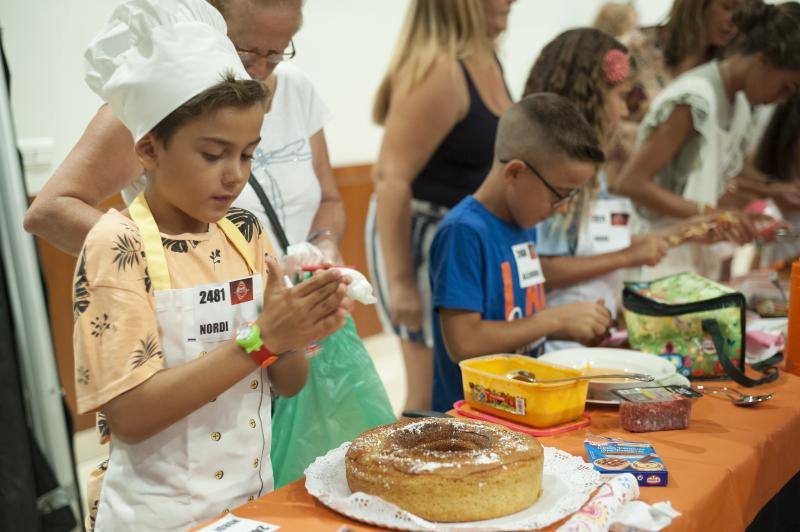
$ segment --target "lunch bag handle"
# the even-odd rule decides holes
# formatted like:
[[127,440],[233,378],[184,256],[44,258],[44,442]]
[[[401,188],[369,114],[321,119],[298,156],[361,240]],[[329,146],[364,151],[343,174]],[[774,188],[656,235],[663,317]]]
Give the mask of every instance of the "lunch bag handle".
[[[753,379],[749,377],[740,369],[733,364],[728,353],[729,347],[721,331],[719,323],[713,319],[706,319],[702,321],[702,329],[711,336],[717,353],[720,364],[730,378],[740,385],[747,387],[751,387],[775,381],[779,375],[779,370],[776,366],[766,367],[761,365],[753,367],[765,375],[759,379]],[[745,340],[743,337],[742,341],[743,345]]]

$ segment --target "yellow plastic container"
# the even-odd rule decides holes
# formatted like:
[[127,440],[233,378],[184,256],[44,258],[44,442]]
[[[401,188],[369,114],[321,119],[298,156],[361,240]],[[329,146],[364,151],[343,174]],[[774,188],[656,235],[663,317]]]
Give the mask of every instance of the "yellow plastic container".
[[531,357],[518,355],[489,355],[459,362],[462,374],[465,400],[473,408],[499,417],[538,428],[551,427],[577,419],[584,412],[589,382],[585,380],[551,384],[539,383],[529,383],[509,378],[509,374],[518,370],[524,370],[534,374],[537,379],[554,379],[580,376],[583,372],[569,368],[540,362]]

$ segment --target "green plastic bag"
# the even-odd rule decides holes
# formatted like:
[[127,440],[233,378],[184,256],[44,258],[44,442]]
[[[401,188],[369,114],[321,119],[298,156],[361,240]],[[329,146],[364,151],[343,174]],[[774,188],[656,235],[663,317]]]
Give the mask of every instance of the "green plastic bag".
[[306,468],[318,457],[372,428],[396,421],[386,392],[370,357],[358,335],[352,317],[339,331],[321,341],[322,353],[310,359],[309,376],[304,387],[294,398],[276,397],[273,412],[271,458],[276,489],[302,477]]

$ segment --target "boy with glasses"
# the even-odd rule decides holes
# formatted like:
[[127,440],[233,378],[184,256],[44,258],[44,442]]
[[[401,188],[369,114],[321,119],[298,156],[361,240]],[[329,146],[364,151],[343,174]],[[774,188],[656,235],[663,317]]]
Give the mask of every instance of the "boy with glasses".
[[500,119],[495,147],[495,162],[482,185],[474,195],[466,198],[448,213],[440,226],[432,244],[430,276],[434,311],[434,367],[433,408],[442,411],[450,409],[455,401],[463,398],[461,374],[457,364],[461,360],[494,353],[520,353],[538,357],[546,338],[570,339],[586,344],[596,343],[606,335],[612,319],[601,301],[577,303],[545,310],[543,263],[536,252],[536,223],[553,215],[593,176],[605,158],[593,129],[568,99],[552,94],[534,94],[513,105]]

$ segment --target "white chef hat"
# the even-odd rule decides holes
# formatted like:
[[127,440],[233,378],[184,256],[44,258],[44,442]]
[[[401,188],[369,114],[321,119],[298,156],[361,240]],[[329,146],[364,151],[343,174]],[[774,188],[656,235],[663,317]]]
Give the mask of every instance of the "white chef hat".
[[227,36],[227,28],[222,15],[204,0],[128,0],[115,10],[108,25],[91,42],[85,54],[86,66],[86,81],[90,88],[109,104],[115,114],[131,132],[135,142],[139,140],[168,115],[191,98],[221,82],[226,74],[231,73],[237,79],[250,79],[233,45]]

